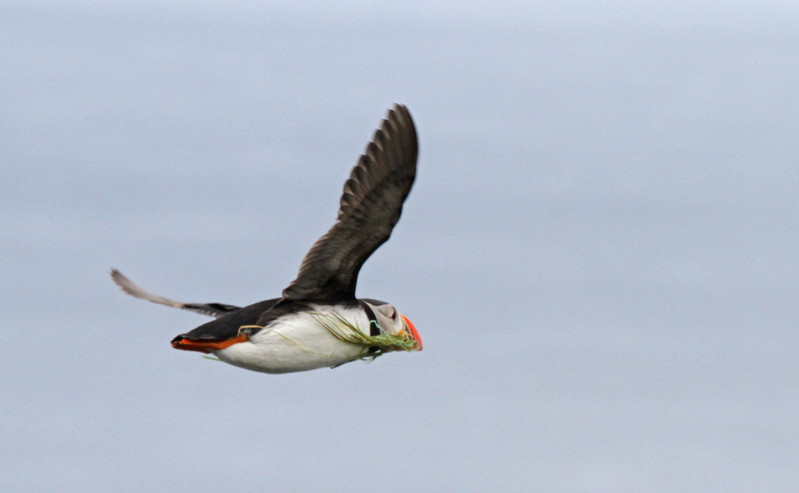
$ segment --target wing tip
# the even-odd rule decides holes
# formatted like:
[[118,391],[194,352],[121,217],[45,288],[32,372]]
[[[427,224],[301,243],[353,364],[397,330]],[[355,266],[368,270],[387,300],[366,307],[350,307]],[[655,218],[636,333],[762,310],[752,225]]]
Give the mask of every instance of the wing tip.
[[140,297],[139,293],[140,289],[128,278],[124,275],[116,268],[110,268],[110,275],[112,280],[122,291],[129,295],[136,297]]
[[398,134],[406,136],[408,140],[404,140],[401,144],[405,149],[412,151],[412,158],[415,162],[418,158],[418,136],[414,120],[409,110],[406,105],[399,103],[394,103],[393,107],[388,111],[387,120],[395,126]]

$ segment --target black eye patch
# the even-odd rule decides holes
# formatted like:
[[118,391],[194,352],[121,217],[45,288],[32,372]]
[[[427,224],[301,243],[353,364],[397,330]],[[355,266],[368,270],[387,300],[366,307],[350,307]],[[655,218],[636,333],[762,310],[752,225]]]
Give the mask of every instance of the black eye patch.
[[376,316],[374,312],[368,304],[364,302],[359,300],[359,302],[363,308],[369,320],[370,334],[371,338],[380,335],[380,328]]

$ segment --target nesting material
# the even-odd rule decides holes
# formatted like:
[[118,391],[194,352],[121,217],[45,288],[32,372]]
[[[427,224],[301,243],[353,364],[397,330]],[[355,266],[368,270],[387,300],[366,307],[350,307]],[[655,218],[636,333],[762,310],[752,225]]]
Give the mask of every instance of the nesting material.
[[358,358],[366,360],[372,360],[385,353],[395,351],[411,351],[415,350],[416,343],[408,333],[393,334],[385,332],[378,324],[380,335],[372,336],[360,329],[357,325],[350,322],[337,313],[330,314],[326,313],[312,312],[312,317],[333,336],[344,342],[363,346],[363,354]]

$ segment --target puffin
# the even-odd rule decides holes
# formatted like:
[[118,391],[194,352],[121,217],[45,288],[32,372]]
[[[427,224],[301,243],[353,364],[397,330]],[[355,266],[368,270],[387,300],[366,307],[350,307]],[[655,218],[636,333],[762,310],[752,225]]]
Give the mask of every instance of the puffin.
[[369,298],[355,298],[357,279],[362,265],[377,248],[388,240],[397,222],[416,175],[418,152],[418,141],[414,122],[406,106],[396,103],[388,112],[345,182],[336,220],[333,226],[315,242],[302,261],[297,277],[283,290],[280,297],[257,302],[243,307],[220,303],[191,303],[175,301],[146,291],[115,269],[110,270],[112,279],[126,294],[155,303],[211,316],[213,320],[173,338],[171,344],[174,349],[198,352],[244,369],[273,374],[297,372],[327,367],[334,368],[354,360],[372,360],[389,351],[422,351],[422,341],[414,324],[391,303]]

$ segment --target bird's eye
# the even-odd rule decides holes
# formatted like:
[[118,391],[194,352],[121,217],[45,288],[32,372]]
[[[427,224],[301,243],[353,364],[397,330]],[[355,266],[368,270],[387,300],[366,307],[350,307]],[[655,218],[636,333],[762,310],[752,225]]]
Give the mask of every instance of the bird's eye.
[[396,310],[392,310],[392,313],[390,317],[393,321],[396,321],[397,315]]

